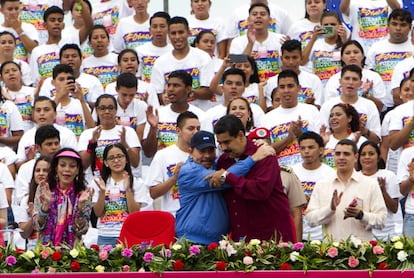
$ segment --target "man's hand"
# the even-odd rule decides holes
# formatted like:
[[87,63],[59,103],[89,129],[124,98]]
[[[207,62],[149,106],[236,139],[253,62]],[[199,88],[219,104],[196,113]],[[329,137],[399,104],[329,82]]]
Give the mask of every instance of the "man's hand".
[[158,126],[159,121],[158,110],[153,108],[153,106],[151,105],[149,105],[146,111],[147,122],[149,123],[151,128],[157,128]]
[[336,189],[335,189],[332,196],[331,203],[331,210],[334,211],[335,211],[341,200],[343,193],[342,191],[338,196],[338,193]]
[[253,161],[257,162],[269,156],[273,156],[277,154],[276,153],[275,149],[271,146],[266,144],[267,145],[261,145],[257,150],[251,157],[253,160]]
[[217,171],[216,172],[209,175],[204,178],[204,180],[206,180],[210,179],[210,183],[209,184],[211,188],[221,188],[222,184],[220,177],[225,171],[225,169],[221,169]]

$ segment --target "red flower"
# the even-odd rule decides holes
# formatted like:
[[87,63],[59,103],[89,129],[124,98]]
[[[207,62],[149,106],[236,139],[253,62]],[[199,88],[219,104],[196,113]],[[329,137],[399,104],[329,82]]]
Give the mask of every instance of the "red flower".
[[1,249],[0,252],[0,260],[1,260],[3,255]]
[[80,269],[81,268],[79,262],[75,261],[73,261],[72,263],[71,261],[70,268],[72,272],[78,272]]
[[369,242],[372,246],[376,246],[378,243],[378,242],[374,240],[370,240]]
[[291,265],[287,263],[284,263],[280,265],[280,269],[283,270],[291,270],[292,269]]
[[218,261],[217,263],[216,261],[216,270],[221,271],[227,270],[226,269],[227,265],[226,262],[222,261]]
[[209,249],[207,250],[210,250],[217,249],[218,245],[216,242],[213,242],[209,244],[207,248]]
[[24,249],[16,248],[15,252],[17,253],[15,254],[22,254],[26,251]]
[[390,269],[390,265],[389,265],[384,261],[378,264],[378,269],[383,270],[385,270]]
[[51,257],[53,261],[59,261],[62,257],[61,252],[59,251],[55,251],[52,255]]
[[95,244],[91,244],[90,248],[93,249],[94,249],[99,252],[100,250],[100,249],[99,245]]
[[252,256],[252,252],[248,250],[244,250],[245,255],[250,256]]
[[175,260],[173,263],[173,269],[177,271],[183,270],[184,266],[184,263],[180,260]]

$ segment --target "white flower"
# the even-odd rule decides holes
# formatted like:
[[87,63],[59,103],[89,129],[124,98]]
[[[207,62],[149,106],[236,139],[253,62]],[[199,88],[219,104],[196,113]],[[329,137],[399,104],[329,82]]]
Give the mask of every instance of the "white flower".
[[321,245],[321,241],[317,240],[312,240],[311,243],[313,245],[319,245],[317,246]]
[[95,267],[95,270],[98,272],[104,272],[105,271],[105,267],[101,265],[99,265]]
[[229,257],[233,254],[236,254],[237,252],[232,245],[228,244],[230,245],[227,245],[226,250]]
[[390,239],[392,240],[390,241],[395,242],[400,240],[400,237],[399,236],[395,236]]
[[352,237],[351,235],[350,240],[353,244],[355,248],[357,248],[362,245],[362,241],[359,239],[353,236]]
[[219,243],[220,249],[224,250],[225,249],[226,249],[228,242],[225,240],[220,240]]
[[182,245],[176,243],[172,245],[171,249],[175,251],[177,251],[181,249],[182,249]]
[[403,249],[404,247],[403,243],[400,241],[398,241],[394,243],[394,248],[397,249]]
[[290,260],[293,262],[295,262],[300,254],[299,253],[299,252],[294,251],[290,253]]
[[333,243],[332,241],[332,246],[336,247],[340,247],[338,246],[340,245],[339,242],[334,241]]
[[27,250],[29,251],[26,251],[23,255],[28,258],[31,259],[35,257],[35,255],[31,250]]
[[399,251],[397,255],[398,260],[401,262],[403,262],[407,260],[408,254],[404,251]]
[[243,259],[243,263],[246,265],[252,265],[253,263],[253,258],[249,256],[245,256]]
[[249,245],[255,246],[253,245],[258,245],[262,242],[258,239],[251,239],[249,243]]
[[79,255],[79,251],[75,249],[73,249],[68,253],[73,257],[71,258],[75,258]]

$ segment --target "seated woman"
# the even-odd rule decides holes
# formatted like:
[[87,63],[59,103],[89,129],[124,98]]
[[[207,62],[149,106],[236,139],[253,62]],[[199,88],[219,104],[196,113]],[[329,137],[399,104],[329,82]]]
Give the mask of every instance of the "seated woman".
[[116,246],[123,223],[131,212],[140,211],[142,206],[151,202],[148,190],[143,184],[142,180],[138,178],[134,178],[132,174],[128,153],[125,147],[120,143],[114,143],[106,147],[103,153],[103,165],[100,177],[95,178],[95,182],[98,188],[95,189],[93,198],[95,215],[99,217],[97,225],[98,233],[98,245],[109,245]]
[[80,240],[82,235],[88,231],[89,225],[89,221],[92,205],[92,189],[86,188],[83,171],[82,162],[79,154],[74,150],[70,148],[63,148],[55,154],[52,160],[49,172],[46,181],[41,182],[36,191],[34,202],[34,211],[33,222],[44,245],[50,242],[55,246],[64,243],[73,246],[76,240]]

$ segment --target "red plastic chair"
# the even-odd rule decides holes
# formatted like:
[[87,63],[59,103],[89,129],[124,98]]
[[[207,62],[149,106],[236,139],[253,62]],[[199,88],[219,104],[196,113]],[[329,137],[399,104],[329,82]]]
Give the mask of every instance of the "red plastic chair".
[[126,247],[130,247],[137,244],[144,244],[154,246],[162,244],[168,246],[174,241],[175,235],[175,219],[173,215],[167,212],[161,211],[143,211],[141,212],[135,212],[129,215],[125,221],[122,227],[118,241]]

